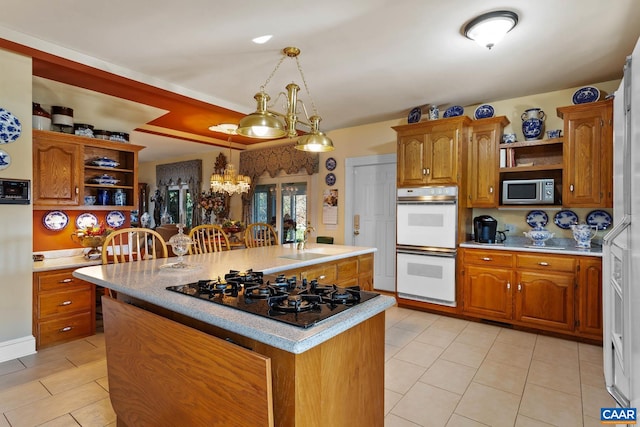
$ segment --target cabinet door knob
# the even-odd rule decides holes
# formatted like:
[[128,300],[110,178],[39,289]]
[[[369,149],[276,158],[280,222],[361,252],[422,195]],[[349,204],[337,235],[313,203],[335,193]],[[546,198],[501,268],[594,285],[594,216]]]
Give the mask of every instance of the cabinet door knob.
[[519,282],[517,289],[520,293],[522,289],[522,286]]
[[508,280],[507,285],[507,290],[510,290],[511,286],[510,282]]
[[494,190],[492,185],[491,187],[490,185],[489,190],[489,194],[492,194]]
[[482,260],[485,261],[492,261],[492,258],[490,257],[483,257]]
[[427,174],[427,170],[428,169],[424,168],[422,170],[423,175],[426,175]]
[[569,186],[570,192],[573,192],[574,190],[574,185],[572,184]]
[[67,326],[62,328],[58,331],[63,332],[67,332],[72,330],[74,328],[71,326]]
[[425,172],[426,175],[430,175],[430,168],[426,168],[425,170],[426,174]]
[[547,262],[539,262],[538,265],[543,266],[549,266],[549,263]]
[[72,304],[72,301],[70,300],[66,300],[59,304],[61,306],[67,306]]
[[75,194],[79,194],[79,187],[76,186],[75,189]]

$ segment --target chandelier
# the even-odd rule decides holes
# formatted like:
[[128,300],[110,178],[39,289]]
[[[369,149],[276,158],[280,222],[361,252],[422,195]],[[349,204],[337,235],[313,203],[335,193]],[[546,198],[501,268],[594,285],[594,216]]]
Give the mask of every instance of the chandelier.
[[[212,192],[219,193],[228,193],[229,195],[245,193],[249,190],[251,181],[249,177],[244,175],[238,175],[233,164],[229,163],[225,164],[222,174],[217,173],[220,169],[216,161],[216,169],[210,178],[210,187]],[[229,150],[230,154],[229,157],[231,160],[231,140],[229,137]]]
[[[266,139],[281,138],[287,136],[291,138],[298,137],[296,125],[300,124],[309,128],[310,132],[300,137],[297,142],[295,148],[303,151],[320,152],[330,151],[334,149],[333,142],[324,133],[319,130],[319,122],[321,121],[307,85],[298,57],[300,49],[293,47],[287,47],[282,50],[283,56],[260,89],[254,97],[257,103],[256,111],[246,116],[240,120],[237,134],[253,138]],[[286,113],[282,113],[272,110],[273,105],[267,105],[272,98],[265,92],[265,88],[286,58],[295,58],[296,64],[313,109],[313,115],[309,116],[302,100],[298,100],[297,94],[300,88],[297,84],[291,83],[286,86],[287,93],[280,92],[274,103],[282,96],[286,96]],[[297,106],[298,102],[302,107],[302,111],[307,121],[299,120]]]

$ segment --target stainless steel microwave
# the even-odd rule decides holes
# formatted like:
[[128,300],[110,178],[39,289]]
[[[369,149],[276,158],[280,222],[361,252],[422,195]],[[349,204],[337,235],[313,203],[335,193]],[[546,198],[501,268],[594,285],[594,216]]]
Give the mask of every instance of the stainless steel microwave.
[[522,180],[507,180],[503,181],[502,190],[502,204],[553,204],[555,199],[555,186],[554,179],[524,179]]

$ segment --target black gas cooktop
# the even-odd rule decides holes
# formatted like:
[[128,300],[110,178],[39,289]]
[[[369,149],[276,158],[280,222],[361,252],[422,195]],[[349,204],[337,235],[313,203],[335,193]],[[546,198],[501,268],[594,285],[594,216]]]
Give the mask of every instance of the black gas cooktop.
[[282,275],[265,278],[262,272],[247,271],[243,272],[232,270],[222,278],[202,280],[184,285],[168,286],[169,290],[279,321],[300,327],[307,328],[325,319],[379,295],[373,292],[363,291],[357,286],[351,287],[340,287],[333,285],[320,284],[315,280],[298,280],[294,277],[288,278]]

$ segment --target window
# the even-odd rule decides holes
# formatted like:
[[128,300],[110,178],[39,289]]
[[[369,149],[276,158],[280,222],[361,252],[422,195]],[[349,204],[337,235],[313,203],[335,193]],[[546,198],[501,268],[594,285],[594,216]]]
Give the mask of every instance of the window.
[[309,177],[305,175],[297,176],[286,175],[280,178],[270,179],[259,179],[254,194],[252,208],[252,222],[265,222],[274,226],[278,232],[281,243],[293,243],[303,239],[310,209],[307,196],[309,185]]
[[168,188],[167,212],[170,216],[170,223],[175,223],[183,221],[186,225],[187,228],[191,228],[192,224],[192,216],[193,200],[186,184],[181,186],[173,185]]

